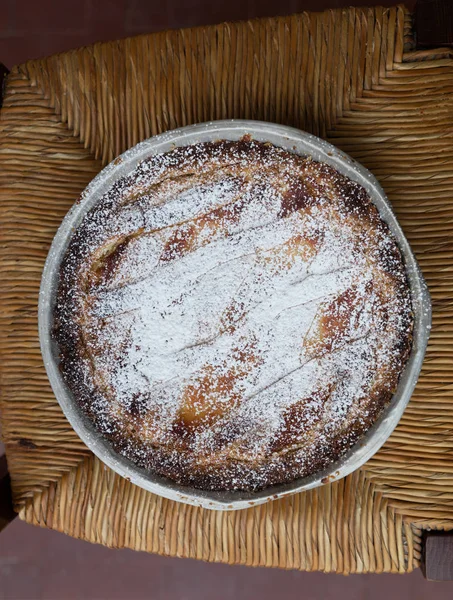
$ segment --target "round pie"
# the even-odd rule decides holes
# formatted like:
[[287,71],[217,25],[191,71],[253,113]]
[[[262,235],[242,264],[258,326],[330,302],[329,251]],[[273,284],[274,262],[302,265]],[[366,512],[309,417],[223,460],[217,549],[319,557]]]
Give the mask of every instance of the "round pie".
[[411,349],[413,318],[405,268],[397,243],[364,188],[330,166],[246,136],[238,141],[218,141],[187,146],[143,160],[129,175],[117,181],[94,208],[87,213],[71,239],[61,266],[53,333],[60,350],[60,369],[79,405],[118,452],[143,468],[184,485],[209,490],[257,490],[319,472],[342,456],[371,427],[391,399]]

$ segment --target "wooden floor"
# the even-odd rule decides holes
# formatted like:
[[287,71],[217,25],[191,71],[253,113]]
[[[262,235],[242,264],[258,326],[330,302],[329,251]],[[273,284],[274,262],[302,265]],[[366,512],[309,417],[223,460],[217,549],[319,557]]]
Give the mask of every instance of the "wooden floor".
[[125,550],[118,551],[76,540],[55,532],[41,529],[17,521],[0,535],[0,599],[9,600],[190,600],[428,600],[450,600],[453,596],[453,583],[430,583],[423,579],[420,571],[408,575],[337,575],[211,564],[185,559],[168,558]]

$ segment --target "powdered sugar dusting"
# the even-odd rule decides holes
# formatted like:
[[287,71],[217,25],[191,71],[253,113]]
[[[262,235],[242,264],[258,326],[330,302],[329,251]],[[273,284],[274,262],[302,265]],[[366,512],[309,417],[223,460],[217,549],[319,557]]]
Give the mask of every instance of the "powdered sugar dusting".
[[120,451],[139,463],[181,481],[212,488],[251,489],[311,473],[349,447],[372,422],[393,391],[405,359],[411,328],[409,299],[403,265],[396,244],[361,188],[329,167],[269,146],[246,140],[240,143],[201,144],[149,159],[118,184],[84,220],[76,237],[77,253],[69,251],[62,276],[70,282],[60,300],[60,329],[73,328],[82,366],[83,385],[90,399],[86,402],[99,427],[115,441]]

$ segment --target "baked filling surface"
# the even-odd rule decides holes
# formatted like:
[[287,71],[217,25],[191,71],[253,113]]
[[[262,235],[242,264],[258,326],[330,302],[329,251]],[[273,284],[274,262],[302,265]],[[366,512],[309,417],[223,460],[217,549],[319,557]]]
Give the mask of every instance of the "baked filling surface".
[[199,143],[145,159],[132,173],[115,184],[75,231],[61,266],[53,335],[59,344],[62,374],[79,404],[117,451],[142,467],[181,483],[212,490],[256,490],[318,472],[339,458],[370,428],[392,397],[411,348],[413,317],[405,267],[395,240],[363,188],[331,167],[248,137],[236,142]]

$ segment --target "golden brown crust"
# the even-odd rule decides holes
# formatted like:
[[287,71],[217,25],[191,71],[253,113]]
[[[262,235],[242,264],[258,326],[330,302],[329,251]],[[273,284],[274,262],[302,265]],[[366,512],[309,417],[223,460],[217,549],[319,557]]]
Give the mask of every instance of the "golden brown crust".
[[390,400],[410,352],[412,327],[411,301],[404,266],[398,246],[363,188],[331,167],[268,145],[245,139],[238,142],[221,141],[182,148],[144,161],[131,175],[117,182],[74,234],[61,267],[54,332],[60,348],[62,373],[77,401],[116,450],[138,464],[178,482],[205,489],[254,490],[315,473],[336,460],[370,428]]

